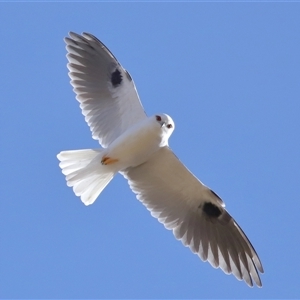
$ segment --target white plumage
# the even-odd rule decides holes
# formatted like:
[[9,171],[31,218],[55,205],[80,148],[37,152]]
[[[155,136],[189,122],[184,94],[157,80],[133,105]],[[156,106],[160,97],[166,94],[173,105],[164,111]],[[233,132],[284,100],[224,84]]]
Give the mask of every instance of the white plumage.
[[161,113],[147,118],[140,101],[135,86],[131,77],[104,44],[91,34],[85,33],[81,35],[70,33],[70,37],[66,38],[69,75],[83,114],[92,132],[93,138],[99,141],[103,148],[69,151],[64,151],[59,154],[60,166],[68,184],[86,205],[92,204],[116,173],[120,172],[127,179],[132,190],[155,218],[174,233],[175,237],[180,240],[204,261],[209,261],[214,268],[220,267],[227,274],[233,273],[237,279],[245,281],[249,286],[253,286],[253,280],[259,288],[262,284],[258,273],[263,271],[261,263],[252,245],[242,230],[226,210],[223,201],[214,192],[204,185],[181,163],[168,146],[168,140],[174,129],[174,123],[170,116]]

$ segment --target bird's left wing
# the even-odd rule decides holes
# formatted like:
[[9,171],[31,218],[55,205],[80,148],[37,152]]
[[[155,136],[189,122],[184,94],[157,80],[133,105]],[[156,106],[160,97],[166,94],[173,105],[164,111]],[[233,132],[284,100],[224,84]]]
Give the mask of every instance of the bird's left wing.
[[106,147],[131,126],[146,117],[144,110],[140,102],[139,97],[132,79],[128,72],[122,67],[115,57],[103,43],[94,36],[88,33],[78,34],[70,32],[70,37],[65,37],[66,48],[68,52],[67,56],[69,73],[72,85],[76,94],[76,99],[80,102],[80,106],[86,121],[90,127],[93,138],[98,140],[103,147]]
[[212,266],[216,268],[220,267],[227,274],[233,273],[237,279],[245,281],[249,286],[253,286],[253,280],[257,285],[262,286],[258,271],[263,272],[261,263],[252,245],[240,227],[225,209],[223,201],[211,190],[200,182],[178,159],[168,147],[163,147],[145,163],[137,167],[125,170],[123,174],[128,180],[131,188],[137,195],[137,197],[158,220],[168,229],[172,230],[176,238],[180,240],[204,261],[209,261]]

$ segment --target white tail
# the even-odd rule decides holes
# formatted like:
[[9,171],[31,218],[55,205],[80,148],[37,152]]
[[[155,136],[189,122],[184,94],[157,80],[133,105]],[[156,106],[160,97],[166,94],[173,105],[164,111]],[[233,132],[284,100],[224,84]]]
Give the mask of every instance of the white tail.
[[114,176],[117,170],[114,170],[112,166],[108,165],[102,165],[101,160],[103,149],[87,149],[83,150],[62,151],[56,156],[60,161],[60,165],[62,172],[66,177],[67,185],[73,188],[74,193],[81,198],[82,202],[86,205],[89,205],[93,203],[102,191]]

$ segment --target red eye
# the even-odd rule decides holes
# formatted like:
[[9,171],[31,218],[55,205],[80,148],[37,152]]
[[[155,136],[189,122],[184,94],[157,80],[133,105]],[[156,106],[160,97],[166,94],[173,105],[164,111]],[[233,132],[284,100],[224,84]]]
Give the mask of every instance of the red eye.
[[156,118],[157,121],[161,121],[161,117],[157,115]]
[[168,128],[172,128],[173,127],[172,124],[168,124],[166,127]]

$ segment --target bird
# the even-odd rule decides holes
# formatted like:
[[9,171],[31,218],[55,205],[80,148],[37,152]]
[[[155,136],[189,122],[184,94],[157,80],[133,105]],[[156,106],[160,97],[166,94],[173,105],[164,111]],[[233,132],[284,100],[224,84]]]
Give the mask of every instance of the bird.
[[92,138],[98,141],[101,147],[94,149],[87,149],[62,151],[57,155],[59,165],[66,178],[67,184],[86,206],[92,204],[117,173],[123,174],[135,196],[165,228],[172,231],[175,237],[204,261],[208,261],[214,268],[220,268],[226,274],[233,274],[238,280],[242,280],[250,287],[256,286],[263,287],[259,274],[264,272],[262,264],[253,246],[241,228],[225,208],[223,200],[213,191],[199,180],[179,159],[170,148],[168,141],[174,130],[175,124],[171,117],[164,113],[158,113],[148,117],[142,105],[132,77],[122,66],[108,48],[97,38],[89,33],[78,34],[69,31],[69,36],[65,37],[70,81],[83,114],[92,134]]

